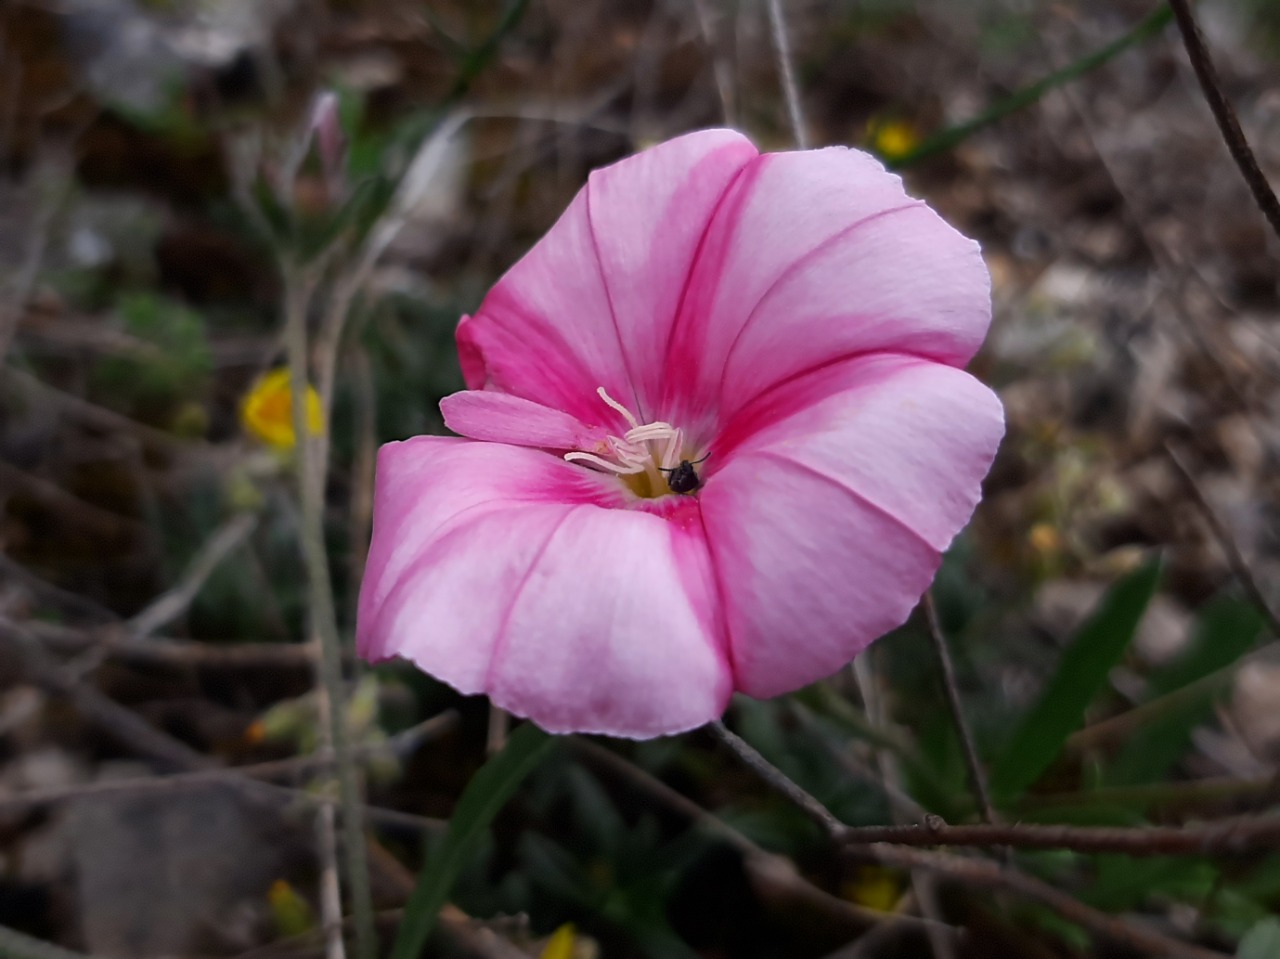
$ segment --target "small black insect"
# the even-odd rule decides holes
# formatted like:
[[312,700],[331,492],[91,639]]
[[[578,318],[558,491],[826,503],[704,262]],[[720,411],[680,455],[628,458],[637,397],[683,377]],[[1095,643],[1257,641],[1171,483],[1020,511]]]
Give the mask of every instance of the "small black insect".
[[694,467],[706,460],[706,456],[693,462],[683,458],[675,468],[660,468],[661,472],[668,473],[667,482],[671,491],[678,494],[691,494],[697,491],[702,485],[700,477]]

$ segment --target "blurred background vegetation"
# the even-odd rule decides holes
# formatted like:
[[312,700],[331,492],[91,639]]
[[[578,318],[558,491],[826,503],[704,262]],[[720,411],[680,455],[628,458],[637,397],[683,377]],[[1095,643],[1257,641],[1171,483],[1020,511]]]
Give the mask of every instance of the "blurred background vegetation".
[[[443,429],[436,401],[462,385],[451,336],[458,317],[548,228],[593,168],[687,129],[731,123],[771,150],[793,144],[763,0],[0,0],[0,925],[99,956],[318,956],[326,952],[315,810],[324,793],[291,439],[256,428],[245,402],[283,362],[284,301],[300,269],[321,277],[311,307],[316,347],[336,360],[331,416],[324,531],[347,648],[370,520],[373,456],[380,442]],[[981,240],[994,282],[996,325],[973,371],[1001,392],[1010,428],[975,521],[949,554],[933,595],[958,668],[959,690],[1003,820],[1087,825],[1196,824],[1280,805],[1280,660],[1265,605],[1280,603],[1280,330],[1275,245],[1219,139],[1168,14],[1152,2],[794,0],[784,5],[809,139],[873,149],[959,229]],[[557,743],[491,824],[478,821],[430,955],[589,957],[1124,957],[1134,953],[1019,897],[850,861],[704,733],[640,744],[572,739]],[[962,823],[979,813],[922,615],[868,653],[862,691],[850,672],[775,702],[735,701],[729,724],[771,761],[851,825],[917,820],[922,809]],[[505,733],[485,701],[463,698],[411,669],[354,665],[349,719],[367,791],[373,896],[388,943],[419,868],[431,865],[462,789]],[[1121,920],[1245,959],[1280,957],[1280,853],[1263,843],[1226,856],[1139,857],[1057,851],[994,855]],[[1197,12],[1263,170],[1280,181],[1280,8],[1267,0],[1204,0]],[[1233,570],[1229,547],[1239,548],[1260,597]]]

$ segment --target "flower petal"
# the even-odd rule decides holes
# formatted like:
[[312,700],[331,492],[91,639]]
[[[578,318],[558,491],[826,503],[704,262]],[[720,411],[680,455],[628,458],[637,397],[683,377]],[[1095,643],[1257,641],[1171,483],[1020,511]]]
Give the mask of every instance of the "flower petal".
[[440,403],[446,427],[470,439],[557,450],[591,450],[604,446],[609,432],[602,427],[585,424],[567,413],[519,397],[493,391],[463,391],[443,398]]
[[906,196],[900,180],[867,154],[844,147],[821,150],[761,155],[734,183],[718,209],[699,254],[668,355],[669,387],[664,411],[670,420],[697,429],[696,419],[726,402],[735,407],[790,375],[859,353],[881,350],[907,352],[962,366],[978,348],[990,320],[989,279],[975,243],[961,236],[922,203]]
[[551,731],[586,731],[640,737],[685,730],[720,716],[732,688],[710,561],[692,500],[671,516],[618,508],[624,499],[618,483],[540,451],[497,444],[422,437],[384,447],[380,455],[373,541],[361,597],[357,640],[361,655],[374,660],[401,656],[466,693],[487,692],[499,706],[532,719]]
[[770,696],[794,689],[834,672],[875,639],[904,622],[934,575],[942,552],[970,517],[1004,428],[1000,403],[987,388],[962,371],[910,357],[882,356],[853,360],[794,381],[776,391],[768,408],[756,407],[759,429],[741,439],[715,470],[708,470],[699,497],[717,572],[722,584],[737,687],[751,695]]
[[794,264],[768,289],[745,322],[726,359],[721,388],[722,415],[729,415],[737,404],[758,394],[762,388],[840,358],[884,350],[909,354],[963,367],[983,341],[991,316],[990,279],[977,244],[956,232],[922,202],[868,218]]
[[588,183],[545,237],[498,282],[475,315],[462,319],[457,334],[464,374],[470,389],[496,389],[565,411],[587,423],[602,415],[597,386],[647,419],[654,418],[650,396],[662,383],[665,347],[696,250],[712,214],[729,183],[757,152],[743,136],[728,130],[708,130],[680,137],[593,172]]
[[527,716],[551,732],[581,731],[639,738],[685,731],[720,717],[732,690],[731,671],[722,645],[715,586],[699,525],[684,529],[648,512],[581,507],[570,510],[551,537],[510,610],[489,681],[492,700],[510,711]]
[[733,130],[715,129],[681,136],[590,174],[587,188],[591,229],[623,353],[636,394],[637,411],[641,421],[663,418],[657,408],[667,377],[665,357],[675,318],[699,247],[714,212],[733,181],[759,153],[747,139]]
[[[424,436],[385,445],[379,452],[375,491],[373,534],[359,601],[357,643],[360,655],[377,660],[402,653],[399,647],[413,638],[395,625],[399,608],[414,592],[400,587],[424,568],[424,559],[453,531],[494,512],[536,511],[548,503],[558,510],[572,504],[617,505],[623,501],[616,483],[542,451],[442,437]],[[461,655],[466,658],[465,642],[443,626],[438,630],[445,643],[462,644]],[[417,625],[435,634],[435,626],[426,621]]]

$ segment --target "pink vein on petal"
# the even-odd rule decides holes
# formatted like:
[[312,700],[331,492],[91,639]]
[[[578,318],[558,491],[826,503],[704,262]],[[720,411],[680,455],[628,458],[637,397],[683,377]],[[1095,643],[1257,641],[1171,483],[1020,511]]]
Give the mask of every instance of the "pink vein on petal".
[[825,360],[785,376],[741,405],[731,410],[726,421],[721,424],[712,449],[717,457],[721,459],[767,426],[810,406],[816,401],[811,397],[804,397],[771,410],[766,405],[771,397],[784,392],[795,383],[808,377],[819,375],[854,360],[873,357],[898,357],[932,364],[938,361],[909,350],[897,349],[857,349]]
[[[510,505],[506,496],[469,505],[437,524],[423,539],[430,540],[430,545],[402,569],[380,600],[378,613],[373,633],[380,632],[377,628],[386,612],[397,609],[397,602],[403,590],[413,584],[419,571],[438,558],[440,553],[447,550],[454,540],[469,531],[474,522],[485,518],[497,510],[483,508],[499,502],[502,506]],[[480,515],[471,515],[480,511]]]
[[841,490],[852,499],[898,526],[934,553],[939,553],[938,549],[910,524],[894,513],[876,502],[855,488],[824,471],[772,449],[757,450],[753,455],[769,458],[793,467]]
[[[723,215],[731,221],[724,226],[724,237],[717,251],[722,261],[704,282],[712,283],[722,274],[723,260],[735,231],[733,227],[740,218],[750,194],[748,183],[738,189],[740,181],[758,177],[765,154],[761,154],[737,171],[722,190],[702,232],[691,259],[677,303],[674,318],[669,330],[663,352],[670,379],[683,385],[685,371],[677,369],[678,363],[673,355],[678,344],[677,333],[683,326],[688,300],[703,265],[703,258],[709,255],[707,248],[722,212],[730,203],[733,207]],[[664,405],[669,404],[672,396],[664,393]]]
[[580,507],[570,507],[564,511],[556,521],[543,543],[534,556],[515,588],[500,623],[494,642],[485,676],[483,689],[492,691],[495,670],[502,653],[506,646],[509,623],[516,605],[533,574],[546,552],[551,542],[574,510]]
[[721,615],[720,639],[734,689],[738,688],[738,673],[735,652],[726,611],[729,609],[720,570],[720,565],[716,555],[713,540],[707,528],[700,504],[697,508],[698,517],[706,547],[717,599],[720,605]]
[[770,282],[751,309],[735,335],[724,355],[719,387],[722,393],[734,353],[745,333],[756,317],[759,310],[775,289],[814,259],[836,244],[870,223],[904,211],[927,206],[923,201],[914,200],[906,203],[870,214],[826,237],[787,266]]
[[635,411],[641,422],[646,422],[646,413],[641,407],[640,396],[636,386],[634,373],[631,368],[631,360],[618,323],[617,312],[606,274],[592,211],[592,198],[591,181],[589,180],[584,190],[587,230],[600,280],[609,309],[611,321],[618,344],[619,354],[631,395],[631,409]]

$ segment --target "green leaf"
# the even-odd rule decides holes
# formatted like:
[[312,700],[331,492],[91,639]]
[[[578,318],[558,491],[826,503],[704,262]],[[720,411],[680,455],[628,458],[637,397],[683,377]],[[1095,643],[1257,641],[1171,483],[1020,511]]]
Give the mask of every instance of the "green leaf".
[[1194,729],[1212,715],[1213,701],[1219,690],[1211,684],[1187,688],[1233,663],[1253,647],[1264,625],[1263,616],[1251,605],[1232,598],[1222,598],[1206,605],[1198,620],[1192,641],[1183,655],[1150,677],[1151,701],[1163,697],[1159,713],[1150,717],[1130,738],[1117,758],[1105,771],[1102,782],[1107,786],[1135,785],[1161,780],[1186,751]]
[[1233,663],[1253,646],[1265,623],[1255,606],[1236,598],[1222,597],[1208,603],[1201,611],[1191,643],[1185,653],[1152,676],[1150,683],[1153,696],[1167,695]]
[[421,952],[459,872],[470,858],[488,826],[527,776],[549,753],[556,740],[527,722],[513,732],[502,752],[492,758],[475,774],[461,796],[439,850],[424,867],[415,890],[409,902],[390,959],[417,959]]
[[1123,656],[1154,593],[1160,574],[1160,565],[1156,561],[1137,570],[1113,587],[1070,644],[1037,704],[1023,720],[1009,746],[992,771],[991,789],[1001,804],[1020,797],[1056,759],[1069,735],[1082,726],[1086,709],[1104,687],[1110,671]]
[[1158,35],[1172,20],[1172,11],[1166,4],[1162,4],[1128,32],[1107,45],[1028,86],[1021,88],[972,119],[944,130],[929,138],[909,153],[892,161],[889,165],[891,169],[903,169],[936,155],[950,150],[975,133],[1036,102],[1053,89],[1068,83],[1100,67],[1121,53],[1151,37]]
[[1264,920],[1255,925],[1243,939],[1236,954],[1238,959],[1276,959],[1280,954],[1280,919],[1272,917]]

